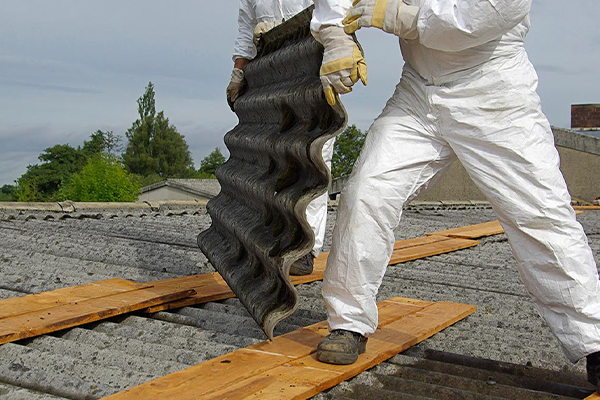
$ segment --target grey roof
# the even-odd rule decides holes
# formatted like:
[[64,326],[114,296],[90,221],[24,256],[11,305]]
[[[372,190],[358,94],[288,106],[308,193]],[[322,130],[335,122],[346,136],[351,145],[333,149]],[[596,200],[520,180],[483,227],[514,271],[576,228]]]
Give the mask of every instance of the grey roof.
[[217,179],[168,179],[145,187],[140,190],[143,193],[166,186],[177,188],[195,194],[207,197],[211,197],[217,195],[220,191],[220,185]]
[[[396,295],[434,301],[453,301],[478,305],[477,313],[396,357],[315,398],[320,399],[350,399],[487,398],[482,393],[493,393],[496,398],[563,398],[559,397],[534,397],[529,390],[515,388],[542,385],[541,389],[558,391],[585,385],[582,362],[572,366],[564,357],[549,330],[537,314],[519,279],[505,235],[498,235],[481,240],[480,246],[389,267],[379,294],[381,301]],[[0,346],[0,399],[92,399],[113,393],[263,340],[265,336],[236,298],[150,315],[134,313],[40,337]],[[196,246],[196,235],[211,224],[202,205],[178,206],[149,211],[145,208],[72,213],[0,209],[0,298],[7,298],[115,277],[140,281],[148,281],[214,271]],[[408,208],[396,233],[398,239],[417,237],[426,233],[495,219],[491,209],[484,204],[477,206],[456,204],[451,206],[429,205]],[[325,319],[325,310],[320,294],[321,282],[299,286],[300,306],[294,314],[277,326],[276,335]],[[578,217],[585,229],[597,260],[600,249],[600,211],[586,211]],[[337,210],[333,206],[329,211],[327,245]],[[487,364],[481,358],[517,364],[521,367],[494,363]],[[561,373],[541,371],[537,367]]]

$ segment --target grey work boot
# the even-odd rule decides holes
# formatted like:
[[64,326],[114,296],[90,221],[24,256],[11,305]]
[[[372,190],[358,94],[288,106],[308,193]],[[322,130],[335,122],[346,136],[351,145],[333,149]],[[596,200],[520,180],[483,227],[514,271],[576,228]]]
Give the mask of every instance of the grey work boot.
[[343,365],[352,364],[357,360],[358,356],[366,351],[366,344],[368,339],[364,336],[358,333],[345,330],[333,330],[330,335],[321,340],[318,345],[316,355],[317,359],[322,362],[332,364]]
[[310,275],[313,271],[314,260],[315,256],[311,253],[309,253],[294,262],[290,268],[289,275]]
[[592,384],[598,389],[598,385],[600,380],[600,352],[596,352],[591,354],[587,356],[587,365],[586,363],[587,377],[588,381]]

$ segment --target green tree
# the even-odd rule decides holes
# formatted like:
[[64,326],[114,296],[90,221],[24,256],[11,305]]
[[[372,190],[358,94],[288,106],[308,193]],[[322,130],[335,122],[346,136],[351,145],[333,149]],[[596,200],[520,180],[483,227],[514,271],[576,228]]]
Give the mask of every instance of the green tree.
[[105,131],[98,130],[91,134],[89,141],[85,141],[82,150],[87,157],[104,152],[111,155],[121,151],[122,138],[110,131]]
[[80,148],[74,148],[67,144],[61,144],[46,149],[39,156],[40,164],[29,165],[26,172],[16,182],[17,184],[16,193],[18,201],[53,201],[57,199],[57,194],[60,184],[74,173],[79,171],[85,164],[87,158]]
[[1,187],[0,188],[0,201],[14,201],[16,200],[15,193],[15,186],[6,184]]
[[60,189],[59,198],[62,200],[69,200],[81,202],[132,202],[137,200],[140,186],[136,178],[132,175],[127,173],[115,156],[105,153],[101,154],[96,154],[90,157],[87,163],[80,172],[73,174]]
[[359,129],[354,124],[345,129],[342,133],[337,136],[335,141],[331,172],[334,179],[351,173],[355,162],[365,141],[366,135]]
[[154,85],[150,81],[145,92],[138,100],[138,118],[126,133],[128,141],[123,160],[126,167],[130,172],[143,177],[157,175],[164,179],[169,178],[191,178],[195,173],[192,157],[183,135],[178,132],[175,126],[169,124],[169,120],[164,115],[164,111],[156,113]]
[[218,166],[222,165],[226,160],[218,147],[217,147],[207,156],[201,161],[201,166],[198,172],[198,177],[207,177],[214,178],[215,172]]

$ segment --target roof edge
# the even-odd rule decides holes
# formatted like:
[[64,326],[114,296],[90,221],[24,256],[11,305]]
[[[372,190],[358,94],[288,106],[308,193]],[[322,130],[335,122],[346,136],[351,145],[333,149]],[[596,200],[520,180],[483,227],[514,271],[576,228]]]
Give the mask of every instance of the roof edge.
[[552,127],[556,146],[562,147],[588,153],[596,155],[600,155],[600,138],[593,136],[580,133],[573,130],[562,128]]

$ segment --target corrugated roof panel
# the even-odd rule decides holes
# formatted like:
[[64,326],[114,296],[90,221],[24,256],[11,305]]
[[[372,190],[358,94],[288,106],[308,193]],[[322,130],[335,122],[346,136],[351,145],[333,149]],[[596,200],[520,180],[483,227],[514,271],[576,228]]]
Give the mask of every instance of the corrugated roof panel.
[[309,9],[266,34],[258,56],[244,68],[248,89],[234,104],[240,123],[226,135],[225,142],[230,153],[230,159],[215,171],[221,187],[221,193],[209,201],[207,208],[212,219],[211,228],[198,235],[198,245],[270,339],[273,335],[273,329],[277,322],[291,314],[297,305],[298,295],[289,279],[289,268],[294,261],[311,250],[314,242],[313,234],[306,220],[305,211],[309,202],[326,191],[329,183],[329,172],[321,156],[323,144],[342,130],[346,123],[346,115],[339,102],[335,109],[328,106],[323,94],[319,74],[323,47],[311,37],[309,27],[312,10]]

